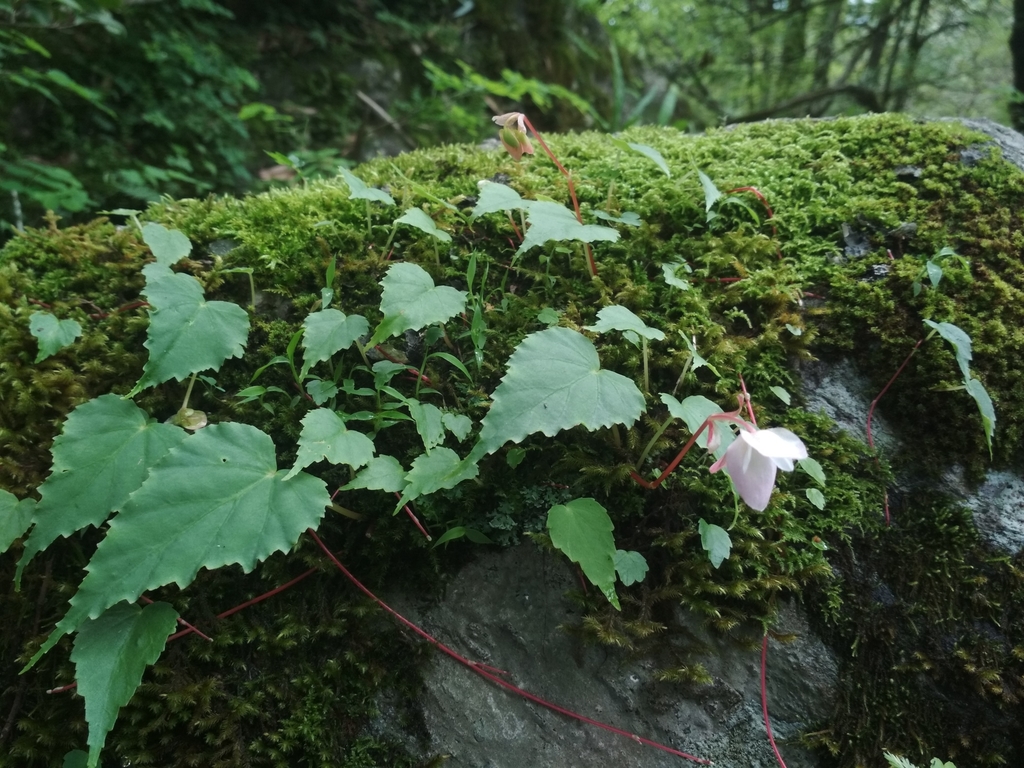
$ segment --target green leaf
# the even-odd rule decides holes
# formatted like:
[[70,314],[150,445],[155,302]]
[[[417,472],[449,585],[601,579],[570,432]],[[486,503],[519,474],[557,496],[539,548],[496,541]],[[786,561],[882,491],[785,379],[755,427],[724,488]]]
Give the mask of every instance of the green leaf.
[[33,312],[30,317],[29,330],[31,335],[37,339],[38,347],[38,352],[34,362],[39,363],[55,354],[60,350],[72,344],[82,333],[82,326],[74,320],[69,319],[59,320],[53,315],[43,312]]
[[624,331],[631,331],[647,339],[662,340],[666,337],[664,332],[648,326],[630,310],[622,306],[612,305],[601,309],[597,315],[597,322],[591,326],[585,326],[586,329],[597,333],[603,333],[611,330]]
[[600,241],[615,242],[619,239],[619,232],[613,228],[597,225],[582,225],[571,211],[561,204],[552,202],[535,202],[530,205],[527,221],[528,228],[523,241],[516,253],[519,256],[535,246],[539,246],[551,241],[579,241],[589,243]]
[[417,330],[436,323],[442,323],[464,311],[468,293],[448,286],[435,286],[433,279],[424,269],[414,264],[403,262],[392,265],[381,282],[383,290],[380,308],[385,317],[370,342],[370,347],[410,329]]
[[402,492],[408,483],[405,478],[406,472],[397,459],[388,455],[380,455],[371,460],[349,483],[343,486],[341,490],[355,490],[359,489],[378,490],[389,492]]
[[437,227],[436,224],[425,212],[418,208],[409,208],[402,216],[395,220],[395,224],[405,224],[413,227],[443,242],[451,242],[451,235]]
[[683,337],[689,351],[692,356],[691,371],[694,371],[702,367],[708,367],[711,372],[720,377],[720,375],[716,368],[700,355],[696,347],[696,342],[695,337],[691,338],[680,331],[680,335]]
[[514,351],[508,362],[508,371],[492,395],[493,404],[482,423],[478,447],[486,453],[493,453],[508,441],[519,442],[528,435],[539,431],[550,437],[565,429],[580,425],[591,431],[616,424],[632,425],[645,409],[644,397],[631,380],[614,372],[600,370],[600,361],[594,345],[580,333],[564,328],[554,327],[528,335]]
[[643,581],[649,569],[648,563],[641,553],[633,551],[616,550],[614,554],[614,566],[620,580],[625,587]]
[[805,490],[805,494],[808,499],[814,506],[820,510],[823,510],[826,504],[826,500],[824,495],[818,488],[810,488]]
[[540,310],[536,317],[537,321],[550,327],[556,325],[559,321],[560,317],[560,313],[549,307],[545,307]]
[[699,531],[702,547],[708,554],[709,560],[716,570],[723,561],[729,557],[731,546],[731,540],[727,531],[719,526],[712,524],[708,524],[702,517],[699,521]]
[[339,390],[337,386],[334,382],[327,380],[311,380],[306,385],[306,390],[313,402],[318,406],[322,406],[336,396]]
[[925,266],[926,272],[933,288],[937,288],[943,276],[943,270],[939,265],[929,259]]
[[192,246],[188,238],[181,232],[177,230],[169,230],[158,223],[147,223],[142,229],[143,240],[151,250],[158,264],[169,267],[190,254]]
[[966,385],[970,386],[971,377],[969,368],[972,357],[971,340],[969,336],[957,326],[949,323],[936,323],[930,320],[924,320],[925,324],[932,328],[953,347],[955,356],[962,373]]
[[671,177],[671,172],[666,162],[660,153],[652,147],[643,144],[628,142],[621,139],[613,138],[612,143],[621,149],[626,150],[630,150],[646,157],[656,164],[661,171],[668,177]]
[[350,346],[361,337],[368,333],[369,325],[366,319],[360,315],[347,315],[335,309],[326,309],[309,314],[303,322],[304,371],[310,369],[316,363],[330,359],[336,353]]
[[142,293],[152,307],[145,346],[150,352],[142,377],[133,389],[131,395],[173,378],[180,381],[191,374],[220,367],[227,358],[242,356],[249,329],[249,317],[242,308],[232,303],[204,300],[202,287],[194,277],[186,274],[177,274],[151,265],[144,270],[147,274],[147,285]]
[[442,422],[445,428],[454,435],[459,442],[463,442],[469,434],[472,428],[472,419],[464,414],[459,414],[451,412],[444,412],[442,416]]
[[677,277],[677,270],[684,267],[688,273],[691,270],[685,262],[679,261],[673,261],[662,265],[663,275],[665,282],[671,286],[684,290],[689,290],[691,286],[687,280]]
[[443,415],[440,409],[430,403],[422,403],[415,399],[411,398],[406,400],[406,404],[415,423],[417,431],[423,442],[427,454],[444,440],[444,432]]
[[435,541],[433,545],[434,549],[438,546],[463,537],[467,538],[474,543],[481,544],[495,544],[492,540],[480,531],[472,528],[460,526],[451,528]]
[[635,227],[639,227],[642,223],[638,213],[634,212],[624,212],[619,216],[615,216],[604,211],[596,210],[592,213],[595,217],[603,220]]
[[64,757],[62,768],[87,768],[88,760],[88,753],[82,750],[71,750]]
[[978,379],[971,378],[967,383],[966,390],[976,402],[982,418],[983,426],[990,455],[992,458],[992,441],[996,419],[993,403],[984,386]]
[[519,447],[511,447],[506,454],[506,463],[510,468],[515,469],[522,462],[526,455],[526,450]]
[[155,421],[133,403],[114,394],[108,394],[81,404],[68,415],[61,434],[53,442],[51,473],[39,487],[40,500],[33,515],[35,526],[27,540],[14,579],[19,582],[24,569],[31,559],[58,538],[67,536],[88,526],[99,527],[113,511],[120,510],[133,492],[139,488],[153,465],[188,436],[180,427]]
[[[691,434],[695,434],[700,427],[709,416],[724,412],[717,404],[707,398],[698,395],[685,398],[681,403],[670,394],[660,393],[660,399],[669,409],[671,415],[682,420],[686,425]],[[716,432],[719,437],[719,446],[714,453],[715,458],[720,458],[735,438],[731,429],[723,424],[716,426]],[[703,449],[707,449],[708,430],[704,430],[696,440],[696,444]]]
[[285,470],[277,470],[274,444],[269,436],[254,427],[234,422],[211,425],[187,437],[150,470],[149,475],[109,524],[109,530],[86,568],[88,573],[71,602],[71,608],[29,664],[33,664],[63,636],[122,600],[134,601],[146,591],[174,582],[182,589],[192,582],[200,568],[214,569],[237,563],[246,574],[274,552],[289,551],[304,530],[317,525],[330,501],[324,482],[303,472],[285,483]]
[[[711,179],[703,171],[698,170],[698,175],[704,192],[706,213],[710,214],[711,210],[717,201],[723,197],[723,195]],[[707,220],[710,220],[710,215]]]
[[369,187],[360,179],[344,168],[339,168],[339,172],[349,187],[351,199],[363,199],[372,201],[381,202],[389,206],[394,206],[396,201],[387,193],[382,190]]
[[397,512],[402,506],[415,499],[442,489],[451,489],[465,480],[475,478],[479,473],[479,468],[476,462],[468,459],[463,461],[454,451],[445,447],[438,447],[428,454],[422,454],[413,461],[412,467],[406,475],[407,484],[395,510]]
[[531,201],[523,200],[515,190],[504,184],[485,181],[480,184],[480,192],[477,203],[473,209],[471,215],[473,219],[489,213],[519,209],[524,210],[529,208]]
[[786,323],[785,326],[788,331],[794,336],[799,337],[803,335],[803,329],[797,326],[795,326],[789,323]]
[[344,464],[354,469],[358,469],[372,461],[375,450],[374,442],[364,434],[348,430],[343,420],[334,412],[328,409],[320,408],[306,414],[302,420],[302,430],[299,438],[296,462],[283,479],[289,480],[310,464],[325,459],[332,464]]
[[163,651],[167,638],[175,629],[178,614],[168,603],[156,602],[144,607],[118,602],[97,618],[84,622],[78,631],[70,658],[76,668],[77,691],[85,700],[86,720],[88,724],[88,768],[96,767],[107,735],[114,725],[121,707],[128,703],[141,681],[146,667],[155,662]]
[[789,392],[781,386],[771,386],[770,389],[785,405],[789,406],[791,403],[791,396]]
[[812,458],[800,459],[797,463],[800,469],[810,476],[822,487],[826,487],[826,477],[824,471],[819,462]]
[[574,562],[578,563],[585,576],[602,591],[616,609],[620,607],[614,588],[616,573],[614,557],[616,549],[612,533],[614,526],[605,508],[593,498],[581,498],[559,505],[552,506],[548,511],[547,526],[552,544]]
[[30,498],[20,500],[8,491],[0,489],[0,554],[6,552],[14,541],[23,536],[31,524],[36,502]]

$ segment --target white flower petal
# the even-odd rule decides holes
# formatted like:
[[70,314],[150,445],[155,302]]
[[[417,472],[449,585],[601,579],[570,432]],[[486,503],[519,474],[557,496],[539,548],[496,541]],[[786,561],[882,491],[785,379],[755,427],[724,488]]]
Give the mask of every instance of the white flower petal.
[[[774,485],[777,469],[776,465],[772,459],[762,455],[751,446],[750,442],[742,439],[733,442],[725,452],[725,469],[740,496],[746,504],[756,511],[762,511],[767,507]],[[741,431],[741,439],[751,433]]]
[[[772,428],[753,432],[741,431],[741,436],[753,449],[766,458],[781,460],[803,459],[809,457],[806,448],[798,436],[785,428]],[[790,460],[788,472],[793,468]]]

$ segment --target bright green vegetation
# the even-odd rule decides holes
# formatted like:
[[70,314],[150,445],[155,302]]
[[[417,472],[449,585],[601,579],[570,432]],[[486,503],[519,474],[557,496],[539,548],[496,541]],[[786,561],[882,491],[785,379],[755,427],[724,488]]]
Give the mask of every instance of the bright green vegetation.
[[[415,693],[416,656],[389,623],[327,569],[280,597],[219,623],[213,615],[325,561],[299,533],[312,525],[368,584],[422,589],[475,552],[472,541],[514,542],[528,534],[576,559],[601,589],[578,597],[588,609],[581,630],[597,640],[656,654],[668,684],[702,679],[692,659],[658,656],[658,635],[672,631],[671,605],[681,603],[724,632],[751,621],[771,625],[777,597],[801,594],[844,661],[840,705],[814,737],[843,767],[876,764],[882,748],[988,766],[1019,759],[1024,667],[1024,562],[985,550],[956,502],[922,489],[892,500],[893,526],[885,529],[881,512],[891,456],[877,465],[863,442],[802,407],[799,366],[811,357],[850,357],[880,390],[932,322],[955,324],[974,341],[970,369],[991,395],[997,416],[992,463],[1019,466],[1024,418],[1020,210],[1024,210],[1024,175],[992,154],[969,166],[959,153],[984,138],[954,124],[924,124],[889,117],[757,124],[695,138],[657,129],[630,130],[627,142],[656,149],[673,174],[600,134],[554,137],[550,144],[575,179],[584,225],[542,205],[569,199],[564,179],[548,161],[452,146],[371,162],[355,172],[369,187],[387,185],[387,199],[339,179],[237,200],[214,198],[161,203],[144,217],[185,234],[192,244],[157,229],[104,223],[27,231],[0,251],[0,485],[11,493],[0,510],[18,521],[51,466],[81,443],[93,416],[117,427],[96,433],[114,463],[135,440],[145,445],[152,469],[137,489],[112,488],[103,509],[78,508],[74,524],[32,530],[21,591],[3,596],[4,662],[31,658],[91,566],[62,628],[69,631],[144,590],[214,636],[212,645],[191,637],[167,647],[106,739],[106,752],[139,765],[167,765],[169,743],[179,763],[286,765],[402,765],[401,749],[367,734],[380,690],[390,690],[401,711]],[[657,476],[695,429],[686,417],[661,427],[686,396],[734,409],[742,375],[762,427],[784,426],[800,436],[818,465],[782,475],[765,513],[736,508],[729,481],[696,449],[658,490],[643,491],[629,475]],[[914,466],[924,489],[955,463],[978,479],[991,462],[978,408],[958,386],[966,374],[948,345],[925,343],[880,406],[918,451]],[[80,702],[37,693],[72,678],[64,639],[27,674],[20,730],[10,737],[12,765],[44,765],[85,742]],[[217,505],[219,529],[252,536],[209,540],[225,551],[135,576],[152,535],[178,553],[161,508],[205,519],[198,497]],[[41,311],[81,325],[81,335],[40,362],[31,318]],[[437,536],[452,530],[447,547],[433,548],[396,509],[396,492]],[[573,550],[570,543],[586,516],[614,540]],[[843,224],[869,238],[868,257],[842,259]],[[158,320],[169,306],[199,335],[184,344]],[[212,423],[189,437],[180,431],[183,398]],[[500,174],[529,205],[521,217],[514,199],[477,183]],[[941,284],[921,280],[946,246],[968,261],[944,260]],[[285,526],[268,534],[260,521],[280,500]],[[324,482],[338,504],[362,519],[323,513]],[[228,464],[221,475],[187,474],[213,457]],[[537,247],[520,247],[523,219],[534,221]],[[728,525],[731,551],[701,538]],[[591,281],[581,240],[592,244],[599,277]],[[727,191],[754,185],[776,213],[770,220],[753,193]],[[892,267],[884,279],[863,280],[871,263]],[[67,492],[48,479],[38,505]],[[101,544],[97,531],[110,509],[120,509]],[[13,577],[18,544],[1,563]],[[917,181],[895,173],[903,165],[921,170]],[[138,381],[135,404],[117,399]],[[151,325],[139,296],[157,308]],[[22,684],[4,663],[10,691]]]

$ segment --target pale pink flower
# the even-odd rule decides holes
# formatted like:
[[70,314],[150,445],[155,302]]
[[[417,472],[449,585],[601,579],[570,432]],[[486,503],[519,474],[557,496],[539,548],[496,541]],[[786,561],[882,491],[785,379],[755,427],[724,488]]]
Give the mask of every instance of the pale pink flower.
[[783,427],[760,430],[744,422],[738,436],[729,446],[723,456],[711,466],[710,471],[714,473],[724,468],[744,502],[756,511],[763,511],[768,505],[774,486],[777,470],[790,471],[794,470],[794,461],[809,457],[806,448],[798,436]]
[[511,156],[517,161],[525,154],[534,154],[534,148],[526,133],[525,117],[522,113],[513,112],[491,117],[495,123],[500,126],[499,139]]

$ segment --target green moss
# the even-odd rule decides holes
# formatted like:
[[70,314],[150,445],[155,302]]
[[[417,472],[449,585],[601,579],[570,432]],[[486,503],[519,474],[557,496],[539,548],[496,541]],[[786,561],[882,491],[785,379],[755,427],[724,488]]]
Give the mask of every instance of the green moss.
[[[994,464],[1019,466],[1024,422],[1024,307],[1020,263],[1024,175],[994,156],[968,167],[959,152],[984,138],[954,123],[922,124],[899,116],[763,123],[691,136],[651,128],[629,130],[625,138],[657,147],[675,173],[669,179],[645,159],[618,151],[598,133],[551,137],[550,144],[574,176],[585,222],[597,211],[636,212],[644,223],[595,248],[599,278],[588,279],[581,247],[537,249],[514,262],[515,225],[496,213],[471,222],[438,201],[464,206],[480,181],[503,173],[523,196],[567,200],[566,182],[543,156],[514,163],[502,154],[453,145],[372,162],[356,171],[367,183],[387,186],[398,207],[351,201],[342,181],[328,181],[247,198],[166,201],[148,216],[185,232],[196,246],[184,267],[202,280],[211,297],[249,304],[247,281],[225,269],[251,266],[260,295],[246,355],[225,365],[195,403],[215,420],[244,420],[273,435],[282,464],[292,458],[304,404],[284,366],[270,367],[259,381],[287,392],[241,406],[233,397],[259,368],[284,351],[306,313],[317,307],[327,265],[337,258],[336,295],[344,311],[378,319],[379,284],[392,258],[418,261],[438,280],[464,289],[470,256],[478,260],[474,287],[489,334],[478,370],[467,330],[451,322],[445,349],[463,358],[475,376],[469,383],[436,358],[426,371],[445,404],[480,419],[511,351],[526,333],[541,329],[537,311],[552,306],[570,328],[591,324],[600,306],[621,302],[669,337],[651,345],[649,416],[629,430],[569,431],[552,440],[530,437],[522,464],[512,470],[501,453],[482,462],[482,480],[422,500],[417,511],[434,530],[467,524],[507,544],[539,529],[548,505],[573,496],[597,496],[615,515],[618,546],[644,552],[653,568],[644,584],[625,590],[622,614],[581,596],[589,611],[580,630],[607,643],[650,650],[671,627],[672,606],[683,604],[723,631],[753,621],[771,625],[776,595],[802,593],[820,609],[821,626],[843,656],[855,654],[844,673],[842,701],[820,738],[844,767],[873,763],[884,746],[909,754],[972,755],[980,765],[1021,758],[1020,736],[998,739],[981,719],[951,730],[956,701],[929,706],[940,690],[956,690],[994,724],[1019,720],[1024,629],[1020,563],[994,557],[972,537],[968,516],[947,500],[919,495],[894,505],[895,526],[883,527],[882,500],[893,475],[864,446],[801,408],[799,361],[816,356],[850,357],[880,391],[925,331],[923,318],[956,323],[974,339],[973,370],[992,394],[998,417]],[[316,588],[237,620],[208,646],[193,639],[157,664],[111,738],[117,754],[137,765],[160,763],[160,744],[182,744],[180,763],[281,764],[400,765],[400,749],[365,736],[375,690],[401,684],[389,669],[409,676],[416,659],[371,608]],[[0,485],[24,496],[46,475],[49,445],[71,407],[104,391],[127,391],[141,368],[146,315],[136,302],[145,250],[133,232],[98,221],[80,228],[34,230],[13,239],[0,254]],[[658,492],[641,493],[627,474],[665,415],[656,393],[702,394],[729,407],[743,376],[762,426],[784,425],[800,434],[828,474],[826,509],[818,510],[803,493],[814,482],[802,472],[782,476],[774,502],[762,516],[740,509],[732,532],[735,554],[716,571],[700,548],[697,519],[729,526],[734,512],[729,482],[694,454]],[[964,392],[942,391],[958,379],[952,354],[938,338],[924,345],[879,407],[921,453],[915,464],[937,474],[957,463],[978,478],[989,464],[977,410]],[[354,570],[372,582],[435,583],[436,570],[457,566],[468,550],[459,544],[433,555],[378,493],[347,498],[367,519],[330,525]],[[81,736],[69,707],[38,705],[17,742],[21,764],[43,764]],[[83,339],[37,367],[27,325],[31,310],[42,306],[85,327]],[[214,576],[177,597],[190,618],[213,614],[242,583],[228,574]],[[454,238],[438,255],[407,226],[397,229],[391,254],[380,251],[398,214],[420,206]],[[938,290],[912,291],[924,262],[946,245],[970,259],[970,274],[949,268]],[[639,350],[608,334],[597,339],[603,366],[640,380],[644,366]],[[756,186],[775,213],[771,219],[752,192],[737,192],[708,223],[697,167],[723,190]],[[378,448],[407,462],[420,450],[412,428],[400,424],[381,433]],[[49,602],[66,599],[94,535],[67,542],[69,564]],[[675,426],[661,435],[641,472],[652,473],[668,463],[688,435]],[[162,419],[180,406],[181,385],[167,384],[146,395],[143,406]],[[682,258],[692,268],[686,292],[665,285],[661,265]],[[316,559],[300,552],[260,568],[268,582]],[[869,255],[849,260],[843,254],[843,225],[867,237]],[[664,660],[666,679],[700,680],[700,669],[682,658]],[[679,381],[690,355],[689,339],[710,364]],[[318,467],[334,488],[348,480],[340,470]],[[884,279],[864,280],[869,264],[891,267]],[[771,386],[795,393],[793,407],[783,406]],[[11,596],[6,609],[25,615],[25,597]],[[921,170],[917,182],[895,173],[901,165]],[[57,679],[70,674],[58,665],[39,670]],[[892,233],[906,223],[917,225],[912,238]],[[350,412],[374,403],[350,398]],[[358,358],[335,361],[350,373]]]

